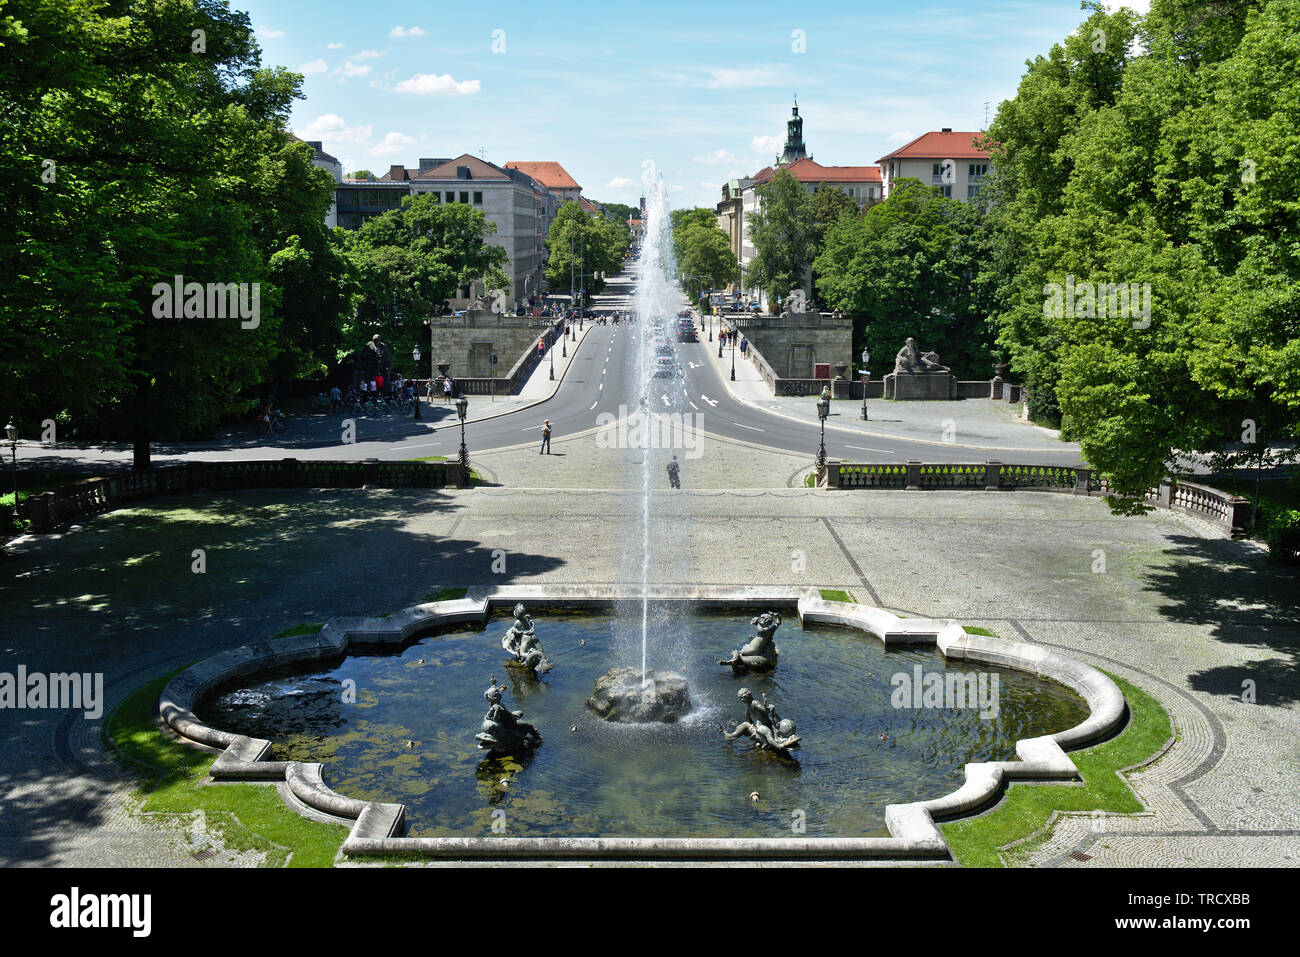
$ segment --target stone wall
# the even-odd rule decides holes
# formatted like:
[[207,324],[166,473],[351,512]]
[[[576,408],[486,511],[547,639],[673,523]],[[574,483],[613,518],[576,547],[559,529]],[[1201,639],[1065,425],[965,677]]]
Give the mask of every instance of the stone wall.
[[[486,310],[470,310],[461,316],[444,316],[433,319],[430,324],[430,354],[435,365],[445,362],[449,364],[449,374],[453,377],[485,377],[506,378],[527,349],[535,350],[538,338],[545,337],[554,320],[535,317],[503,315]],[[492,365],[489,358],[492,351],[496,351],[497,363]]]
[[836,317],[829,313],[783,314],[779,316],[761,316],[736,313],[722,315],[721,319],[727,328],[735,328],[758,348],[777,378],[813,378],[815,364],[828,364],[832,378],[838,373],[837,366],[843,366],[846,377],[853,378],[855,370],[852,348],[852,318]]

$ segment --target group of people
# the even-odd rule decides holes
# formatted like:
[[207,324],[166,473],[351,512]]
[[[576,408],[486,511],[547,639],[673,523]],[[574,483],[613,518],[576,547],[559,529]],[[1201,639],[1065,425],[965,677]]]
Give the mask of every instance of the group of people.
[[[373,377],[361,380],[359,384],[349,387],[346,400],[350,402],[362,399],[383,397],[391,399],[401,397],[409,401],[414,399],[414,385],[403,378],[400,373],[396,373],[392,379],[388,379],[381,374],[377,374]],[[336,385],[330,389],[330,411],[343,409],[345,398],[340,388]]]
[[737,332],[728,333],[726,330],[720,329],[718,333],[718,340],[724,347],[733,339],[738,336],[738,341],[734,343],[740,350],[742,357],[747,357],[748,344],[747,339],[744,335]]

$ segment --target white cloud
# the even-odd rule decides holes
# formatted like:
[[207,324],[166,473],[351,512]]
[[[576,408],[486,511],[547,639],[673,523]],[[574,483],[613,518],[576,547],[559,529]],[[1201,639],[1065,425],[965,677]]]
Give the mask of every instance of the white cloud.
[[396,132],[389,132],[384,137],[382,141],[365,151],[367,155],[379,157],[388,156],[405,151],[407,147],[416,142],[415,138]]
[[282,30],[258,28],[256,32],[258,36],[264,39],[276,39],[283,38],[286,32]]
[[304,64],[299,67],[297,72],[308,75],[327,72],[328,66],[326,62],[322,59],[317,59]]
[[367,49],[356,53],[353,58],[357,60],[373,59],[381,57],[386,55],[386,51],[380,51],[372,49]]
[[730,89],[756,87],[780,86],[788,83],[788,64],[776,63],[744,68],[704,68],[710,78],[703,84],[710,89]]
[[705,189],[720,189],[722,184],[713,182],[709,180],[700,180],[700,186]]
[[341,73],[343,78],[354,77],[363,77],[369,74],[373,68],[369,65],[361,65],[355,64],[348,60],[340,67],[336,68],[334,72],[337,74]]
[[776,152],[784,145],[784,140],[778,135],[770,136],[757,136],[753,137],[751,144],[755,153],[765,156]]
[[476,80],[457,81],[449,74],[436,75],[432,74],[417,74],[398,83],[394,88],[395,92],[411,93],[419,95],[468,95],[480,92],[480,81]]
[[369,141],[374,134],[370,125],[349,127],[342,118],[335,114],[322,114],[305,127],[294,131],[303,140],[318,140],[330,143],[361,144]]
[[916,134],[910,131],[893,132],[888,136],[888,141],[892,143],[903,142],[908,142],[915,138]]
[[723,165],[734,164],[738,160],[730,153],[724,149],[718,149],[709,153],[694,157],[692,161],[696,163],[715,165]]
[[327,49],[333,50],[342,48],[345,44],[341,43],[331,43],[327,45]]
[[400,25],[393,27],[387,36],[397,38],[418,37],[427,35],[425,30],[417,26],[413,26],[409,28]]
[[632,179],[625,177],[615,177],[604,185],[608,188],[615,188],[620,189],[633,187],[634,183]]
[[668,188],[670,192],[676,193],[685,191],[685,187],[677,184],[671,184]]

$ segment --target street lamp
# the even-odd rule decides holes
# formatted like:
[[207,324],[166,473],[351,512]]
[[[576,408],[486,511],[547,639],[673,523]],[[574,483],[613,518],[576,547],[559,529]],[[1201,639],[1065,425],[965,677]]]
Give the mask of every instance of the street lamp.
[[462,474],[464,481],[468,482],[470,465],[468,452],[465,439],[465,424],[467,413],[468,401],[465,396],[461,395],[454,400],[461,427],[461,441],[459,453],[459,459],[462,470]]
[[862,419],[868,421],[867,396],[867,387],[870,378],[870,374],[867,368],[870,356],[868,348],[864,346],[861,354],[861,358],[863,366],[862,374],[863,378],[863,396]]
[[816,404],[821,426],[821,436],[818,454],[817,453],[816,464],[819,471],[825,468],[826,462],[826,451],[824,443],[824,436],[825,422],[829,412],[830,400],[824,397],[818,399]]
[[[414,421],[421,421],[422,419],[420,399],[413,386],[414,406]],[[418,374],[418,364],[421,358],[421,353],[418,344],[412,349],[412,358],[415,365],[413,373],[413,380]]]
[[731,372],[730,379],[734,382],[736,378],[735,373],[735,342],[737,330],[733,327],[731,334]]
[[552,382],[555,378],[554,370],[553,345],[555,340],[554,327],[552,329],[552,339],[548,353],[550,361],[550,372],[549,377]]
[[10,441],[13,466],[14,488],[14,502],[12,514],[15,524],[19,523],[20,517],[18,502],[18,480],[17,475],[16,452],[18,436],[18,429],[10,422],[5,427],[6,438]]

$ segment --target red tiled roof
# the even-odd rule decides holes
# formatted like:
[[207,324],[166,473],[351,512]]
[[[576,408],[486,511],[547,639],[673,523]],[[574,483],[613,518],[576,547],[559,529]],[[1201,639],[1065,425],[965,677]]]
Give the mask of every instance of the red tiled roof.
[[507,168],[518,170],[530,176],[549,189],[582,189],[579,185],[558,162],[548,161],[529,162],[519,161],[512,161],[505,164]]
[[989,152],[975,144],[985,135],[979,132],[951,132],[933,131],[923,134],[877,161],[882,163],[891,159],[989,159]]
[[[803,158],[783,168],[801,182],[806,183],[881,183],[881,172],[877,166],[824,166],[809,158]],[[775,171],[770,167],[766,167],[754,176],[755,185],[767,182],[774,177]]]
[[582,209],[589,214],[597,214],[601,212],[601,208],[585,197],[579,195],[579,202]]

